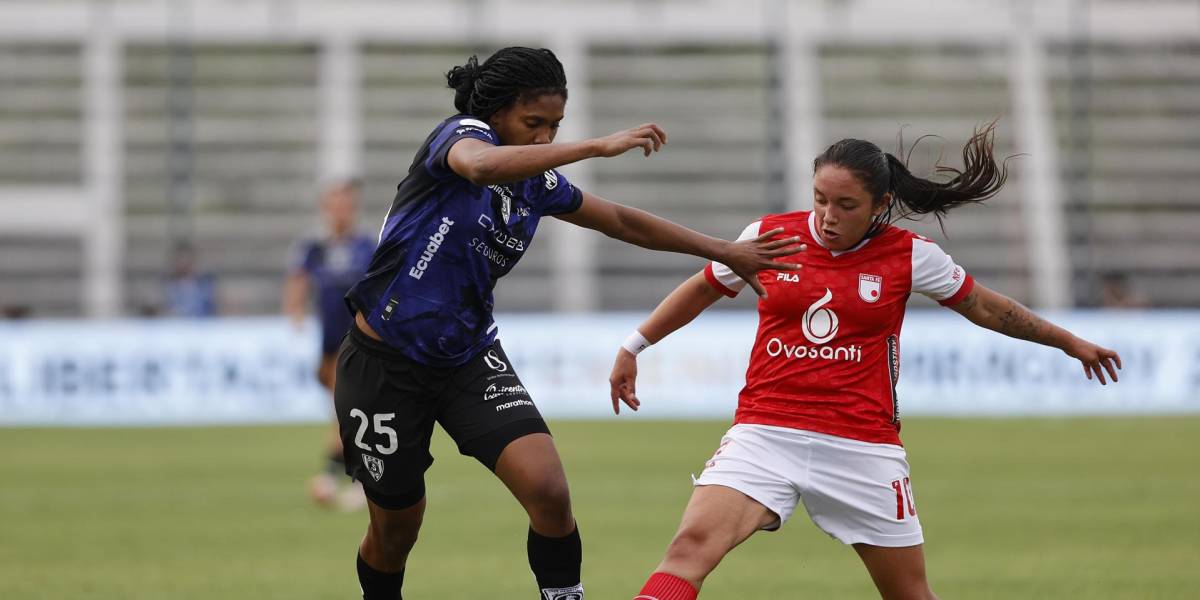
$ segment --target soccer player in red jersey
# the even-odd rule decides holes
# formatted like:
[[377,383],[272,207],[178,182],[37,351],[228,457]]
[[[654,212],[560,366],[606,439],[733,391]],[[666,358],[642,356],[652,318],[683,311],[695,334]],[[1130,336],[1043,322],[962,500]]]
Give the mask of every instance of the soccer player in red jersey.
[[[978,325],[1014,337],[1058,348],[1081,362],[1086,376],[1106,383],[1105,373],[1116,382],[1120,356],[1042,319],[1017,302],[978,283],[930,240],[890,224],[894,215],[933,214],[940,218],[948,209],[994,196],[1004,184],[1007,170],[994,159],[992,125],[976,133],[963,149],[964,168],[945,184],[914,177],[902,161],[866,140],[845,139],[831,146],[814,161],[814,210],[767,216],[745,228],[743,239],[781,227],[783,236],[799,236],[807,251],[781,260],[803,263],[803,270],[758,274],[768,294],[759,301],[760,324],[733,424],[697,481],[680,526],[664,557],[636,600],[691,600],[726,553],[760,529],[779,529],[801,501],[815,524],[837,540],[855,547],[883,598],[935,599],[926,579],[922,531],[915,506],[905,451],[899,439],[900,412],[894,388],[899,374],[899,336],[908,296],[914,292],[928,296]],[[636,411],[636,354],[684,325],[723,295],[734,296],[745,285],[715,261],[674,290],[620,348],[610,379],[614,412],[623,402]]]

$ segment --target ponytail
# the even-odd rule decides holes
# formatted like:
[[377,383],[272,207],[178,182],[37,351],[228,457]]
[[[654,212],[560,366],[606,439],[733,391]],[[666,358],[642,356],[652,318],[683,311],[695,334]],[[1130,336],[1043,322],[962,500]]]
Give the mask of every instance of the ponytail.
[[876,145],[866,140],[844,139],[832,145],[814,161],[814,172],[824,165],[835,165],[845,168],[855,175],[876,202],[888,193],[892,193],[892,200],[876,219],[867,236],[878,234],[885,225],[913,215],[934,214],[941,225],[942,218],[949,210],[966,204],[979,203],[997,194],[1008,179],[1007,158],[997,164],[994,152],[995,120],[981,128],[977,128],[962,150],[963,166],[962,170],[939,164],[935,166],[935,173],[954,175],[948,182],[940,183],[918,177],[911,173],[905,161],[889,153],[884,152]]
[[963,170],[939,164],[934,167],[937,174],[954,174],[948,182],[940,183],[914,176],[903,161],[891,154],[886,154],[890,176],[890,190],[893,194],[895,203],[901,206],[903,210],[897,218],[904,218],[914,214],[923,215],[933,213],[940,220],[949,210],[966,204],[979,203],[996,195],[1007,181],[1007,158],[998,164],[994,154],[995,121],[981,128],[977,128],[962,150]]

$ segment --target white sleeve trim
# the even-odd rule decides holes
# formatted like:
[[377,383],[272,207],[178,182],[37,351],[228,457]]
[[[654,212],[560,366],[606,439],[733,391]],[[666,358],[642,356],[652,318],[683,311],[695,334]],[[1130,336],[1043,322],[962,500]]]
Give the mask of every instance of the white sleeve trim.
[[[720,283],[732,291],[737,292],[746,286],[746,282],[737,275],[728,267],[722,263],[712,262],[711,267],[713,275]],[[745,228],[735,241],[741,241],[758,237],[760,234],[761,220],[752,223]]]
[[964,269],[953,261],[935,242],[915,236],[912,241],[912,292],[924,294],[938,302],[953,297],[968,278]]

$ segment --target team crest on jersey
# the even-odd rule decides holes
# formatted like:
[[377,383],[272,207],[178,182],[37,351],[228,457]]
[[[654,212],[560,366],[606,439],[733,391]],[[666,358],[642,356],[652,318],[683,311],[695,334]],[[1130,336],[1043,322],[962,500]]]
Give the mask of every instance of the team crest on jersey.
[[373,479],[377,482],[382,478],[384,469],[384,464],[382,460],[374,456],[363,454],[362,457],[363,462]]
[[859,274],[859,284],[858,289],[860,298],[865,302],[872,303],[878,301],[881,296],[882,282],[882,277],[877,275],[863,274]]
[[558,184],[558,177],[556,173],[552,170],[548,170],[543,173],[543,175],[545,182],[545,188],[548,190],[552,190],[556,188]]
[[489,188],[497,195],[501,197],[501,205],[500,207],[502,220],[507,225],[511,217],[512,201],[512,190],[506,186],[500,185],[490,185]]

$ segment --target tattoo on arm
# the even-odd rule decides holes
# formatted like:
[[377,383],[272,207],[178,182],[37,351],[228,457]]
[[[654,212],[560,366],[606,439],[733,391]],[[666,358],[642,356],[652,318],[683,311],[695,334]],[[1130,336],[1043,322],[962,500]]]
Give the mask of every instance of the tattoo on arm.
[[1015,338],[1046,344],[1051,342],[1048,335],[1048,323],[1033,313],[1029,309],[1012,299],[1005,298],[1005,305],[998,307],[996,331]]

